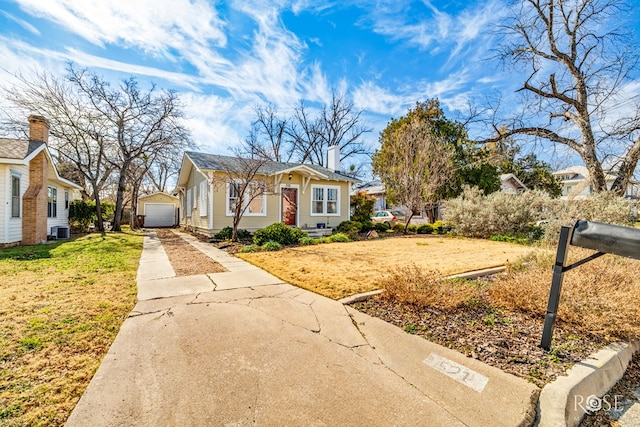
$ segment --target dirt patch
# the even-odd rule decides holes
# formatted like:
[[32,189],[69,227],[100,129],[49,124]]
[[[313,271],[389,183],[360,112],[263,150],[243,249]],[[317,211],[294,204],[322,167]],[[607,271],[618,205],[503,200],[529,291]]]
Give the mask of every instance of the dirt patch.
[[186,276],[222,272],[228,271],[224,267],[207,256],[170,230],[166,229],[155,229],[156,233],[164,249],[167,254],[177,276]]

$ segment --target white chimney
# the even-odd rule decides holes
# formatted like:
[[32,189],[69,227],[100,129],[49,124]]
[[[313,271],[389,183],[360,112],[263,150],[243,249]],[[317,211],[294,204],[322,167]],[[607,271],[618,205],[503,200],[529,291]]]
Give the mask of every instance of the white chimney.
[[328,147],[327,152],[327,168],[335,172],[340,172],[340,147],[337,145],[333,145]]

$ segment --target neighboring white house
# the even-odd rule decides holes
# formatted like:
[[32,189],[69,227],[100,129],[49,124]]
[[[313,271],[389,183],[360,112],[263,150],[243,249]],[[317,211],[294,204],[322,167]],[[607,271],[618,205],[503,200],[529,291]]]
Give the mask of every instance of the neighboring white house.
[[68,219],[70,202],[80,197],[80,186],[63,178],[59,175],[47,146],[49,126],[45,118],[33,115],[29,117],[30,133],[29,140],[0,138],[0,245],[23,244],[33,244],[45,242],[50,235],[62,238],[69,238],[69,226]]
[[[585,166],[573,166],[560,170],[553,173],[560,181],[562,185],[562,194],[561,199],[578,199],[585,198],[593,193],[588,171]],[[625,193],[625,197],[636,198],[640,195],[640,183],[632,180],[629,184]],[[610,189],[617,176],[615,171],[609,171],[605,173],[605,177],[607,188]]]
[[239,200],[238,187],[229,176],[231,172],[242,173],[243,159],[197,152],[188,152],[184,154],[176,188],[180,201],[180,225],[204,234],[212,235],[233,223],[234,207],[240,202],[245,209],[239,227],[252,232],[278,222],[305,229],[334,227],[350,218],[350,193],[352,184],[358,180],[339,173],[339,151],[330,146],[328,168],[309,164],[268,162],[261,167],[254,179],[258,193],[254,193],[252,198],[247,192],[244,200]]

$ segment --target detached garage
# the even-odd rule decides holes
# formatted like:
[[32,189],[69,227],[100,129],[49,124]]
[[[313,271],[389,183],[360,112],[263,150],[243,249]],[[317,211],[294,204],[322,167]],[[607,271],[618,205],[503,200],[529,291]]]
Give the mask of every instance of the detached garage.
[[144,217],[143,224],[144,227],[172,227],[178,224],[177,220],[178,216],[179,198],[165,193],[158,192],[138,198],[138,215]]

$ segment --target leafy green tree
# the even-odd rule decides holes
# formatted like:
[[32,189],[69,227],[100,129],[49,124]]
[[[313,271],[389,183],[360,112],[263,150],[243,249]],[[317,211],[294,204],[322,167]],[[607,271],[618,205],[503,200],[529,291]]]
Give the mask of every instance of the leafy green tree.
[[356,194],[351,196],[350,203],[352,210],[351,220],[354,221],[359,222],[370,229],[371,220],[371,216],[374,210],[375,198],[364,191],[358,191]]
[[[387,191],[387,196],[392,203],[402,204],[413,211],[419,211],[429,206],[430,220],[436,219],[438,201],[447,198],[456,197],[462,190],[463,185],[477,186],[487,194],[500,189],[499,175],[495,167],[488,162],[485,151],[478,149],[467,137],[467,133],[462,124],[446,118],[436,98],[425,102],[420,102],[404,116],[398,119],[392,119],[380,136],[381,148],[374,154],[373,163],[374,173],[380,176]],[[415,188],[410,188],[402,181],[411,181]]]

